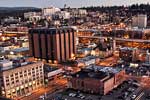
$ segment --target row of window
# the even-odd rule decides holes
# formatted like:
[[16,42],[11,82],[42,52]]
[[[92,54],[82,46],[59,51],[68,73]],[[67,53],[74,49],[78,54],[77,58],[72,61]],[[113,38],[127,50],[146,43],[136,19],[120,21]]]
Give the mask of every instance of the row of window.
[[[25,71],[17,72],[15,74],[11,74],[12,75],[6,76],[6,79],[9,79],[9,77],[14,78],[14,75],[15,77],[18,77],[19,75],[20,74],[21,77],[23,77],[23,74],[24,74],[24,76],[27,76],[27,74],[29,75],[31,75],[31,71],[34,74],[34,73],[38,73],[40,71],[41,72],[44,70],[41,68],[40,69],[37,69],[36,70],[33,67],[32,70],[29,69],[28,71],[26,70]],[[23,73],[23,72],[25,72]],[[28,73],[27,73],[28,72]]]
[[19,84],[19,82],[22,84],[24,84],[34,80],[40,79],[44,78],[43,77],[42,73],[39,77],[39,75],[37,76],[33,76],[32,78],[18,79],[14,80],[16,81],[12,80],[10,81],[12,82],[7,81],[9,82],[6,82],[6,86],[12,85]]
[[15,84],[13,83],[18,83],[19,81],[19,80],[23,79],[27,79],[32,78],[34,81],[36,78],[43,77],[43,70],[42,66],[37,66],[37,67],[30,69],[19,72],[17,72],[13,74],[9,75],[5,77],[6,79],[6,85]]

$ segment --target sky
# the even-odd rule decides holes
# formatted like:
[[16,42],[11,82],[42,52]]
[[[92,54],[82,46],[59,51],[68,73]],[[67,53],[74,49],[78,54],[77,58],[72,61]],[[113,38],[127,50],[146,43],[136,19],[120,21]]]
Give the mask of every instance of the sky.
[[150,3],[150,0],[0,0],[0,7],[23,7],[21,6],[26,7],[40,7],[40,8],[52,6],[59,7],[63,7],[65,3],[67,6],[74,7],[79,7],[94,6],[100,6],[104,5],[105,6],[120,5],[125,5],[138,4],[136,3],[140,4],[143,3],[147,4],[145,3]]

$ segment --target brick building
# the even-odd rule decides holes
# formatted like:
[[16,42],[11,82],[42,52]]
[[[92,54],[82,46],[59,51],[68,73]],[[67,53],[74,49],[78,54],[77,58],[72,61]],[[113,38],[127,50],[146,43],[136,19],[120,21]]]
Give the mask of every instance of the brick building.
[[72,76],[72,77],[68,79],[68,87],[73,89],[82,91],[86,92],[99,94],[104,95],[106,94],[114,88],[121,84],[125,79],[124,77],[125,73],[125,71],[124,70],[112,68],[106,67],[103,68],[95,66],[94,70],[93,68],[83,69],[82,70],[78,72],[73,75]]

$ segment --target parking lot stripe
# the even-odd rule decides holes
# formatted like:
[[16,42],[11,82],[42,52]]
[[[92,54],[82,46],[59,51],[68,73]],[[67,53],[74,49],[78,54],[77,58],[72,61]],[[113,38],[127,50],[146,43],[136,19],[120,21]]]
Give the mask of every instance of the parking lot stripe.
[[143,92],[134,100],[139,100],[144,94],[144,92]]

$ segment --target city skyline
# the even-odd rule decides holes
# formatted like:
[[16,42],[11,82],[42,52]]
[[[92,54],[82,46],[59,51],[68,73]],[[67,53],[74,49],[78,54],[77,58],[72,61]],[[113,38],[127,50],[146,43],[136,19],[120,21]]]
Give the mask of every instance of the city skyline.
[[76,100],[150,100],[150,24],[150,0],[21,0],[0,0],[0,100]]
[[47,7],[51,6],[62,7],[66,4],[67,6],[74,7],[78,7],[93,6],[111,6],[118,5],[116,6],[122,5],[126,5],[124,6],[128,5],[137,4],[137,3],[139,4],[143,4],[150,3],[150,1],[148,0],[131,0],[133,1],[129,0],[123,0],[125,1],[117,0],[110,0],[106,2],[106,0],[86,0],[86,3],[85,0],[27,0],[23,1],[19,0],[1,0],[0,3],[0,7],[23,7],[21,6],[26,7],[41,7],[39,8]]

